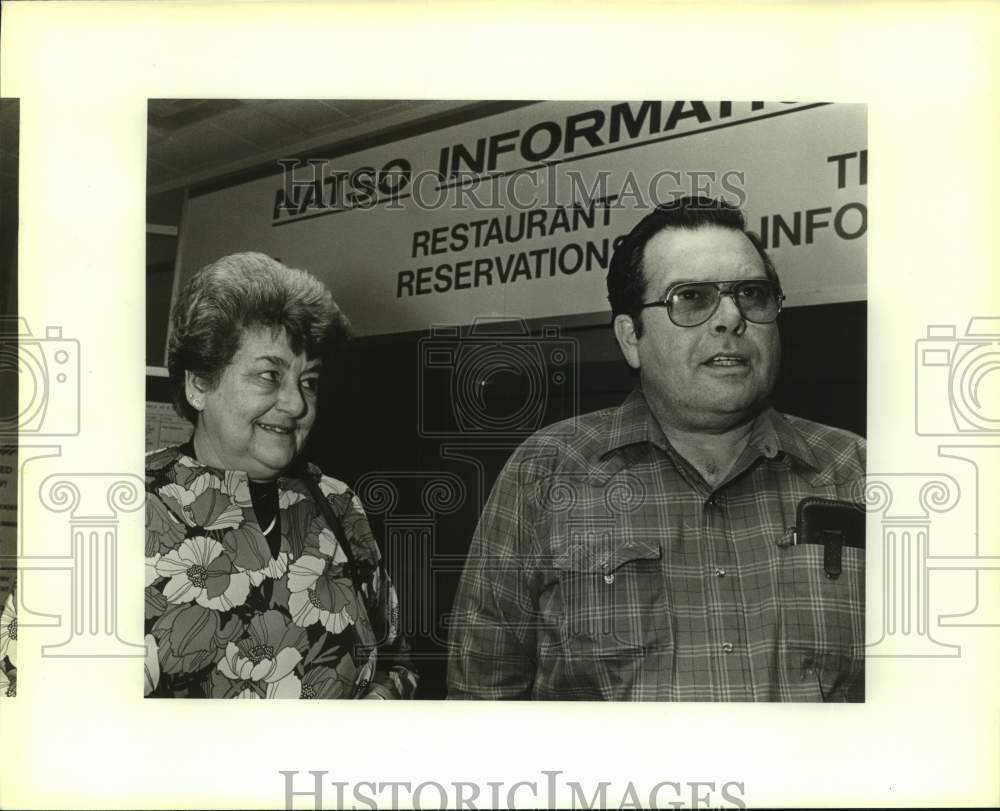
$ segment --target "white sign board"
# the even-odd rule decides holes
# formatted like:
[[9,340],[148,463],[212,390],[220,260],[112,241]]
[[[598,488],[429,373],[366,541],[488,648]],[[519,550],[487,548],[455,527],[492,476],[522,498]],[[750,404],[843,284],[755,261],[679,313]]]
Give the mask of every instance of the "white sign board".
[[538,318],[607,312],[605,272],[616,239],[627,233],[652,206],[685,194],[703,194],[742,206],[751,228],[761,234],[777,265],[789,306],[865,299],[867,129],[865,105],[797,103],[663,101],[659,102],[549,102],[534,104],[329,160],[284,161],[273,175],[191,197],[183,225],[182,281],[197,268],[234,251],[257,250],[313,272],[329,286],[361,336],[423,330],[438,323],[470,323],[479,316]]

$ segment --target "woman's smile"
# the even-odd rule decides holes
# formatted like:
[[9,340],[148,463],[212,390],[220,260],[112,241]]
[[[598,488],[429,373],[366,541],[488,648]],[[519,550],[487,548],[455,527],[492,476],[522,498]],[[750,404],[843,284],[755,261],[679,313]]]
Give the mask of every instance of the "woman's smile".
[[203,404],[195,434],[195,449],[199,459],[210,466],[246,471],[253,480],[272,480],[280,476],[303,448],[316,416],[320,361],[308,359],[303,352],[293,353],[285,331],[259,328],[244,330],[238,350],[215,387],[202,387]]
[[279,435],[290,435],[295,431],[294,426],[288,427],[268,423],[258,422],[256,426],[270,433],[273,433]]

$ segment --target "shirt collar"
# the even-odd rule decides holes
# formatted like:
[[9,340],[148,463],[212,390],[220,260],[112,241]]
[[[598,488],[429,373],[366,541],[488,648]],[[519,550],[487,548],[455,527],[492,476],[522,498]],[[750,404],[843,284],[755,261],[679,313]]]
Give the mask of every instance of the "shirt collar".
[[769,406],[758,418],[758,424],[766,423],[771,436],[776,445],[776,452],[782,452],[802,463],[817,473],[821,472],[822,466],[816,457],[811,447],[784,416]]
[[[641,388],[636,387],[619,407],[613,411],[606,444],[602,452],[602,457],[624,447],[645,442],[651,442],[661,447],[665,439],[649,408]],[[659,432],[659,442],[656,436]]]
[[[641,388],[637,387],[613,413],[606,444],[602,453],[602,457],[627,446],[648,442],[667,452],[669,443],[651,410]],[[749,443],[762,456],[772,459],[783,453],[802,463],[818,473],[821,468],[812,450],[780,413],[769,406],[755,418]]]

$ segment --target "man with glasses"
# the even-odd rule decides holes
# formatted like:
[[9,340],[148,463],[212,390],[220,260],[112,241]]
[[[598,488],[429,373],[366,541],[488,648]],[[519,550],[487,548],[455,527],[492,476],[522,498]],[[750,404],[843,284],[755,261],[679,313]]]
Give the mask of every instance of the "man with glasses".
[[[516,450],[495,485],[476,531],[452,615],[449,697],[641,700],[863,700],[864,563],[862,498],[865,467],[864,441],[849,432],[778,413],[768,403],[781,363],[777,320],[784,296],[773,263],[737,208],[706,198],[684,198],[650,212],[621,243],[610,262],[608,288],[618,346],[641,382],[622,405],[547,427]],[[805,516],[820,516],[807,529]]]

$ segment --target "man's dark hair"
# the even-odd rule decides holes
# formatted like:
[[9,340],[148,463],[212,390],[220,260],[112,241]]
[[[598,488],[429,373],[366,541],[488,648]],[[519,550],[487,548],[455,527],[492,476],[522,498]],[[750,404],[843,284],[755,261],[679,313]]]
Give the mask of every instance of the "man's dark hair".
[[775,268],[758,235],[747,229],[744,214],[739,208],[724,201],[700,196],[685,196],[660,205],[642,219],[622,241],[613,253],[607,277],[608,298],[612,309],[612,319],[622,314],[631,316],[635,323],[636,336],[641,336],[643,327],[641,317],[642,307],[647,291],[647,281],[644,274],[643,257],[646,245],[653,236],[667,228],[697,229],[706,226],[716,226],[742,232],[746,235],[763,261],[767,278],[780,283]]

